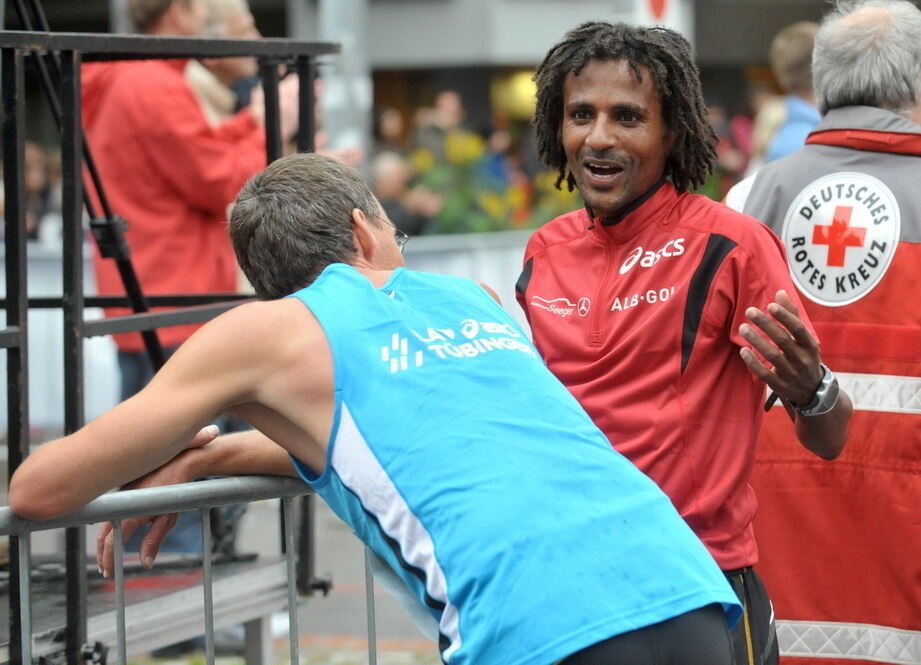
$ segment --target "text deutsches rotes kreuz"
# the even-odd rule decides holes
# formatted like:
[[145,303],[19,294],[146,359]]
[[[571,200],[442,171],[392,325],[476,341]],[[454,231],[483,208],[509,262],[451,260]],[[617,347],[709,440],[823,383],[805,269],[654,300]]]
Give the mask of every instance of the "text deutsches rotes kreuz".
[[786,247],[792,276],[803,294],[810,299],[825,306],[836,307],[853,303],[871,292],[884,276],[892,260],[900,239],[900,210],[895,196],[883,182],[867,174],[851,172],[837,172],[822,177],[806,186],[792,202],[785,216],[782,237]]

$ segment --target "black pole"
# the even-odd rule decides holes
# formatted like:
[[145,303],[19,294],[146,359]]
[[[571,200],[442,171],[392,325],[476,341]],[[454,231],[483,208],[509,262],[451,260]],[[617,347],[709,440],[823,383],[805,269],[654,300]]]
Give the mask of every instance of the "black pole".
[[[318,590],[328,594],[329,580],[318,580],[316,576],[316,503],[313,495],[307,495],[300,498],[299,513],[299,522],[297,536],[297,561],[296,578],[299,591],[304,594],[311,595]],[[296,59],[296,70],[299,77],[299,120],[297,138],[297,152],[314,152],[316,134],[314,84],[316,76],[316,67],[314,59],[308,56],[301,56]]]
[[[55,80],[60,81],[60,65],[55,52],[32,52],[31,55],[38,69],[40,81],[55,122],[60,132],[61,126],[61,115],[60,102],[55,91]],[[15,9],[25,30],[31,31],[35,29],[35,24],[22,0],[14,0]],[[31,5],[32,11],[38,17],[37,22],[41,30],[48,31],[47,23],[38,1],[33,1]],[[87,194],[84,194],[84,204],[91,219],[96,217],[95,209]],[[96,173],[95,165],[90,158],[87,162],[88,169],[94,177],[94,181],[98,181],[98,173]],[[107,216],[111,216],[111,212],[108,208],[108,203],[103,192],[100,199]]]
[[266,140],[267,163],[271,163],[282,156],[283,149],[280,124],[280,106],[278,94],[279,88],[279,63],[271,59],[260,59],[260,73],[264,96],[264,116]]
[[[7,349],[8,479],[29,453],[28,365],[27,328],[28,316],[25,203],[24,184],[24,134],[25,130],[24,57],[19,49],[2,49],[3,139],[3,176],[5,196],[4,225],[5,230],[6,328],[18,328],[18,344]],[[10,625],[10,663],[22,662],[21,640],[22,624],[20,613],[21,590],[19,584],[20,563],[18,549],[18,537],[11,537],[9,549],[10,561],[9,581]]]
[[[133,312],[140,313],[149,311],[149,306],[130,258],[130,251],[125,243],[113,242],[114,252],[110,258],[114,260]],[[55,91],[55,78],[59,83],[61,79],[61,65],[55,52],[51,51],[44,54],[36,52],[32,54],[38,67],[41,83],[57,126],[63,131],[61,103]],[[122,233],[121,222],[113,213],[91,152],[81,132],[80,145],[86,167],[104,215],[102,226],[110,236],[118,237]],[[15,7],[25,30],[33,31],[36,24],[41,31],[50,32],[50,27],[39,0],[30,0],[31,15],[23,0],[15,0]],[[155,369],[159,369],[165,363],[165,356],[156,331],[148,330],[140,333],[147,352]],[[81,188],[83,203],[91,220],[96,220],[96,210],[88,193]],[[94,232],[99,233],[94,223]],[[82,181],[82,170],[79,176]]]
[[[84,423],[83,295],[83,261],[82,196],[82,147],[80,83],[81,53],[73,51],[63,51],[61,55],[62,161],[63,257],[65,429],[66,433],[76,432]],[[66,613],[67,617],[66,650],[68,665],[81,665],[83,646],[87,640],[86,527],[67,528],[65,533],[66,549]]]
[[296,69],[299,79],[299,121],[297,137],[297,152],[311,152],[315,151],[316,116],[315,112],[316,100],[314,93],[314,86],[316,78],[316,65],[314,59],[308,56],[299,56],[296,61]]

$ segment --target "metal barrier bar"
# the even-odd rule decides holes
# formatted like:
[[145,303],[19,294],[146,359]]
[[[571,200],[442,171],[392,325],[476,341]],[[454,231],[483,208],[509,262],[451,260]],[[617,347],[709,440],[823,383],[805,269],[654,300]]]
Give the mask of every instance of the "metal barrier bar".
[[[113,321],[85,322],[82,268],[82,203],[89,203],[83,189],[82,172],[84,159],[90,170],[107,217],[112,217],[83,138],[80,123],[80,68],[81,62],[162,58],[256,56],[264,63],[296,62],[299,73],[317,56],[339,52],[337,44],[297,42],[290,40],[222,40],[50,32],[39,3],[32,3],[36,24],[47,32],[1,32],[0,45],[3,51],[3,143],[6,198],[7,297],[2,304],[7,313],[7,328],[0,331],[0,348],[7,348],[9,433],[8,439],[10,475],[28,449],[28,402],[26,325],[27,313],[24,210],[23,205],[24,54],[34,57],[54,114],[60,121],[62,133],[63,217],[63,296],[48,307],[62,307],[64,318],[65,403],[64,408],[65,431],[70,434],[84,422],[83,341],[89,336],[135,330],[156,341],[154,328],[204,321],[237,304],[210,304],[195,311],[143,314]],[[86,524],[96,520],[92,508],[60,520],[31,523],[11,515],[7,509],[0,512],[13,536],[11,558],[11,603],[20,610],[11,612],[11,660],[28,664],[31,659],[31,623],[22,610],[30,606],[28,579],[29,532],[66,526],[67,611],[66,656],[69,665],[82,664],[87,632]],[[116,595],[122,595],[120,656],[124,662],[124,567],[119,525]],[[313,126],[313,75],[301,92],[301,100],[310,110],[310,116],[302,126],[299,145],[307,133],[312,144]],[[144,500],[134,506],[135,514],[173,511],[168,508],[158,507]],[[268,131],[278,134],[278,111],[267,114]],[[30,27],[28,12],[22,0],[15,2],[25,26]],[[98,513],[98,519],[118,519],[118,515]],[[26,580],[25,597],[19,597],[20,581]],[[298,484],[291,496],[305,493],[305,486]],[[24,566],[19,566],[19,551],[28,554]],[[107,504],[104,500],[94,508],[102,511]],[[60,97],[55,96],[53,86],[58,82]],[[266,103],[278,105],[273,94]],[[151,351],[156,366],[160,354]],[[288,519],[288,530],[293,532],[293,519]]]
[[234,307],[242,301],[228,303],[219,303],[189,307],[184,309],[165,312],[147,312],[117,317],[87,321],[82,324],[83,336],[88,338],[96,336],[157,329],[165,327],[205,322]]
[[86,61],[149,59],[181,59],[193,57],[227,57],[256,56],[294,59],[300,56],[313,56],[340,53],[340,45],[335,43],[295,41],[281,38],[262,38],[257,40],[207,39],[198,38],[125,35],[116,35],[105,33],[58,33],[19,31],[4,31],[0,38],[0,46],[35,51],[60,50],[71,50],[83,52]]
[[[74,433],[84,424],[84,363],[82,325],[83,315],[83,247],[82,214],[83,210],[81,100],[81,54],[73,50],[64,50],[60,55],[61,68],[60,95],[62,118],[61,149],[62,178],[63,256],[63,290],[66,302],[63,309],[64,329],[64,433]],[[81,665],[81,651],[86,642],[88,620],[86,565],[86,541],[85,526],[79,525],[67,530],[65,534],[66,554],[66,575],[67,659],[68,665]]]
[[127,639],[125,621],[125,613],[124,570],[124,553],[122,524],[121,520],[115,520],[114,525],[113,536],[114,540],[116,613],[117,651],[120,665],[127,665]]
[[270,476],[239,476],[158,487],[113,492],[99,497],[80,510],[69,515],[43,521],[28,520],[15,515],[8,507],[0,507],[0,535],[12,535],[17,536],[39,531],[148,515],[171,513],[229,504],[303,495],[312,492],[308,485],[294,478]]
[[[62,81],[62,66],[55,51],[30,53],[38,67],[40,80],[56,123],[62,131],[69,120],[55,90],[52,73],[57,81]],[[111,253],[96,236],[103,256],[110,256],[114,260],[134,312],[149,311],[143,292],[127,250]],[[79,140],[86,167],[97,198],[103,209],[106,223],[105,228],[111,232],[118,227],[118,221],[113,214],[91,152],[81,133]],[[44,31],[50,28],[39,0],[32,0],[29,7],[35,16],[34,22],[23,0],[15,0],[16,9],[26,31],[34,31],[37,24]],[[155,368],[159,369],[165,361],[164,352],[155,331],[143,331],[141,337]],[[98,233],[96,208],[88,192],[83,188],[81,179],[81,197],[95,233]]]
[[262,58],[259,63],[261,83],[264,93],[264,119],[267,163],[271,163],[282,156],[282,140],[280,128],[280,102],[278,94],[279,86],[279,60]]
[[[98,498],[76,513],[57,519],[42,521],[27,520],[14,515],[7,506],[0,508],[0,535],[13,535],[20,564],[18,583],[20,593],[17,613],[22,628],[17,635],[11,635],[11,663],[30,663],[32,654],[31,635],[30,537],[31,532],[105,521],[114,521],[115,606],[117,662],[127,664],[127,645],[123,534],[121,518],[168,513],[194,509],[201,509],[203,543],[210,542],[210,508],[214,506],[282,497],[285,518],[293,525],[293,498],[311,491],[306,484],[296,479],[271,476],[250,476],[225,478],[168,486],[116,492]],[[286,559],[289,624],[292,663],[297,663],[299,656],[294,534],[292,529],[288,529],[289,549]],[[212,560],[210,550],[206,548],[202,558],[206,649],[207,664],[214,664],[214,621]],[[82,647],[75,652],[67,651],[67,657],[82,658]]]
[[[3,112],[2,116],[3,176],[5,194],[4,239],[6,254],[5,270],[7,298],[5,306],[7,332],[16,328],[15,339],[4,334],[4,348],[6,348],[8,393],[7,400],[8,433],[7,438],[7,470],[10,477],[28,453],[29,442],[28,383],[26,234],[24,180],[24,143],[25,121],[24,60],[22,51],[6,48],[2,53]],[[10,611],[11,659],[25,662],[25,656],[20,650],[22,644],[23,622],[28,620],[28,615],[19,611],[23,604],[22,594],[28,594],[28,587],[21,588],[23,564],[28,572],[28,561],[20,561],[21,542],[14,540],[10,544]]]
[[371,566],[371,558],[372,554],[368,547],[364,547],[364,551],[366,602],[369,665],[377,665],[376,638],[376,611],[374,595],[374,581]]
[[206,665],[214,665],[215,652],[214,637],[213,585],[212,554],[210,546],[211,540],[211,509],[204,507],[201,511],[201,526],[203,547],[202,552],[204,611],[206,654]]
[[11,326],[0,331],[0,348],[7,349],[19,348],[22,334],[19,326]]
[[[54,120],[60,131],[62,119],[62,114],[60,102],[55,91],[54,79],[60,80],[61,72],[57,53],[53,52],[32,53],[39,72],[39,77]],[[23,0],[14,0],[14,4],[22,24],[26,31],[33,31],[37,28],[43,31],[49,31],[48,23],[43,10],[38,2],[31,2],[31,8],[36,15],[36,22],[32,20]],[[99,176],[90,152],[84,141],[83,148],[84,156],[91,179],[95,186],[96,192],[105,213],[110,218],[112,214],[105,193],[101,186]],[[84,193],[84,203],[91,219],[96,217],[94,206]]]
[[[183,307],[212,304],[223,302],[240,302],[253,299],[252,294],[217,292],[219,293],[151,295],[147,297],[148,304],[152,307]],[[130,307],[131,303],[126,296],[85,296],[84,301],[84,307],[125,308]],[[54,309],[61,308],[65,302],[63,297],[44,296],[28,298],[28,305],[29,309]],[[5,307],[7,302],[4,298],[0,298],[0,307]]]
[[[31,560],[31,546],[30,539],[27,535],[17,539],[17,554],[19,565],[18,575],[19,603],[19,624],[20,632],[18,636],[18,645],[16,644],[17,634],[11,634],[12,646],[18,648],[18,655],[22,663],[32,663],[31,652],[32,635],[31,618],[31,582],[30,578]],[[15,662],[16,653],[14,649],[11,653],[11,662]]]
[[[316,576],[315,547],[315,495],[307,495],[300,499],[300,517],[298,526],[291,520],[290,529],[297,529],[297,561],[298,587],[301,592],[310,595],[319,590],[325,594],[329,591],[328,581],[318,580]],[[299,123],[296,138],[296,145],[298,152],[313,152],[315,148],[316,122],[316,99],[314,95],[314,82],[317,76],[316,59],[305,53],[298,57],[295,65],[299,80]]]
[[296,140],[298,152],[311,152],[315,151],[316,117],[315,110],[316,100],[313,91],[314,82],[316,78],[316,60],[305,53],[297,58],[296,69],[300,81],[299,90],[299,108],[300,116]]
[[292,498],[288,497],[282,499],[283,524],[286,541],[286,556],[288,601],[290,656],[292,664],[300,663],[299,658],[297,600],[296,577],[295,559],[296,555],[294,527],[295,523]]

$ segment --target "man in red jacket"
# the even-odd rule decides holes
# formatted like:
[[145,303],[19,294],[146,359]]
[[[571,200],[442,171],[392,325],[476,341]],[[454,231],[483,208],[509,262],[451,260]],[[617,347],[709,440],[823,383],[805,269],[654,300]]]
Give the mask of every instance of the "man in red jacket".
[[[237,290],[236,262],[226,230],[226,210],[246,180],[265,166],[264,109],[260,93],[251,105],[217,126],[211,126],[184,75],[187,60],[153,60],[87,64],[82,70],[84,127],[113,211],[128,221],[127,239],[135,269],[145,294],[232,292]],[[202,31],[206,15],[204,0],[130,0],[129,9],[138,31],[153,36],[197,36]],[[154,373],[138,333],[116,335],[123,400],[140,391]],[[164,551],[193,552],[202,551],[197,519],[184,517],[165,542]],[[99,294],[120,295],[125,292],[114,261],[94,252],[94,264]],[[289,139],[297,127],[297,79],[288,77],[280,87],[283,133]],[[168,356],[200,326],[186,325],[161,329],[158,334]],[[126,309],[109,309],[108,315],[128,314]]]
[[[141,284],[146,294],[226,292],[236,291],[236,264],[226,231],[226,208],[247,179],[266,165],[263,122],[264,110],[259,100],[218,126],[210,127],[183,73],[187,60],[154,60],[88,64],[82,70],[85,131],[114,212],[128,221],[127,239]],[[149,35],[194,36],[201,32],[205,17],[204,0],[131,0],[129,8],[138,30]],[[152,372],[138,333],[116,335],[122,379],[122,399],[131,396],[147,382]],[[113,295],[124,293],[115,263],[95,255],[97,286],[100,294]],[[283,131],[289,137],[296,131],[297,80],[284,79],[281,92]],[[179,326],[160,330],[160,338],[168,353],[186,339],[198,326]],[[127,311],[111,310],[109,314],[123,314]]]
[[769,663],[778,660],[770,601],[752,568],[758,556],[751,524],[757,504],[748,483],[767,385],[785,404],[804,446],[822,458],[833,459],[843,447],[852,406],[820,359],[818,343],[801,311],[778,238],[752,219],[686,190],[703,182],[714,160],[714,139],[688,42],[671,30],[595,22],[576,27],[551,49],[537,73],[538,96],[535,123],[540,156],[571,188],[578,187],[587,206],[545,224],[530,240],[517,290],[538,347],[550,369],[562,380],[616,447],[660,485],[715,558],[742,600],[746,613],[734,632],[737,663]]

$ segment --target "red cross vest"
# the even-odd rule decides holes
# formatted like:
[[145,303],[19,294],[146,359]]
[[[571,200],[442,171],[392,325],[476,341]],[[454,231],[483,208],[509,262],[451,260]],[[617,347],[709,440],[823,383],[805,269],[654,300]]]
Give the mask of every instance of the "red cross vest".
[[768,166],[730,191],[726,203],[765,222],[780,236],[786,248],[791,274],[820,339],[823,359],[835,372],[856,405],[846,449],[835,462],[824,462],[804,450],[797,442],[788,416],[776,407],[764,420],[752,483],[760,502],[755,528],[761,552],[760,570],[774,601],[782,656],[787,664],[921,663],[921,126],[882,109],[857,106],[829,111],[801,150]]

